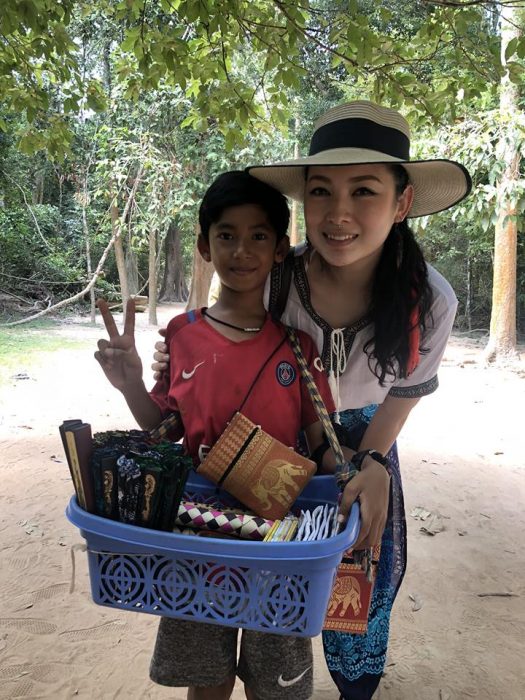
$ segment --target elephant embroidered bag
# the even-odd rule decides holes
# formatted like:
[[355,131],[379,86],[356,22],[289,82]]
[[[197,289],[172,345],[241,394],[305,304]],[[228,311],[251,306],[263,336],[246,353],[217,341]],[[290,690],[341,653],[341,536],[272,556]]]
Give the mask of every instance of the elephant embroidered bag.
[[299,454],[271,436],[241,413],[237,411],[231,421],[199,467],[198,472],[226,490],[251,510],[259,516],[270,519],[282,519],[290,508],[316,471],[315,463]]
[[376,545],[371,552],[366,552],[371,559],[363,562],[360,553],[349,550],[343,554],[342,561],[338,568],[329,603],[323,629],[363,635],[367,630],[370,607],[380,553],[380,545]]

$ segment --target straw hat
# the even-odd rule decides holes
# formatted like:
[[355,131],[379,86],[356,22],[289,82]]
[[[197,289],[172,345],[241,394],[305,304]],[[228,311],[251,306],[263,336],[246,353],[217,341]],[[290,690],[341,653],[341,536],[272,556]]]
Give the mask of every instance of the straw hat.
[[270,165],[248,167],[247,171],[253,176],[273,186],[289,197],[302,201],[304,195],[305,167],[316,165],[344,165],[378,163],[403,163],[414,189],[414,200],[408,216],[415,217],[427,215],[449,208],[464,198],[471,190],[471,179],[465,167],[454,161],[443,159],[410,161],[410,132],[408,123],[398,112],[367,101],[353,101],[330,109],[318,119],[315,125],[308,156],[294,160],[278,162]]

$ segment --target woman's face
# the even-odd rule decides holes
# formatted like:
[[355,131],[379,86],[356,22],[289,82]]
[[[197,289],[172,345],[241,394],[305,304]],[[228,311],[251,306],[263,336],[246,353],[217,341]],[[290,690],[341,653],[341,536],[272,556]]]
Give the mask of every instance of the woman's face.
[[380,164],[341,166],[317,166],[309,168],[305,186],[304,209],[307,234],[312,245],[329,265],[340,267],[367,260],[373,263],[378,260],[384,243],[394,222],[402,221],[410,209],[414,189],[410,186],[398,197],[393,174],[387,166]]

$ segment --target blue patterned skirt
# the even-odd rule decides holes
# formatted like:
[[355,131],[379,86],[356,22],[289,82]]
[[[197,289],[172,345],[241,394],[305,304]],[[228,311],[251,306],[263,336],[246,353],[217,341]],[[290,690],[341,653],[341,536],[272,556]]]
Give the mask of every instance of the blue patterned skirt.
[[[386,660],[391,610],[406,568],[406,526],[402,488],[397,448],[394,444],[387,456],[392,475],[388,519],[382,539],[381,554],[371,604],[367,634],[350,634],[333,631],[323,631],[323,642],[326,661],[330,672],[344,700],[367,700],[371,698],[379,682]],[[352,447],[357,448],[377,406],[369,406],[364,409],[348,410],[340,414],[341,423],[349,431]]]

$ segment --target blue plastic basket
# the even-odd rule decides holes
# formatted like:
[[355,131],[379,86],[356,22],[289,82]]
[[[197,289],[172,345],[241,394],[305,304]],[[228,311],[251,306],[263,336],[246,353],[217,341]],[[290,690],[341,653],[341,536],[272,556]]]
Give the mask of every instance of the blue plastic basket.
[[[359,529],[359,507],[354,504],[344,530],[336,536],[322,541],[273,543],[205,538],[147,529],[114,521],[90,514],[81,509],[73,496],[68,505],[66,515],[86,539],[92,596],[96,604],[134,611],[295,636],[316,636],[322,628],[336,570],[344,551],[355,542]],[[335,503],[338,495],[333,477],[314,477],[295,504],[299,508],[311,510],[321,503]],[[186,492],[204,499],[221,494],[211,482],[195,474],[188,481]]]

